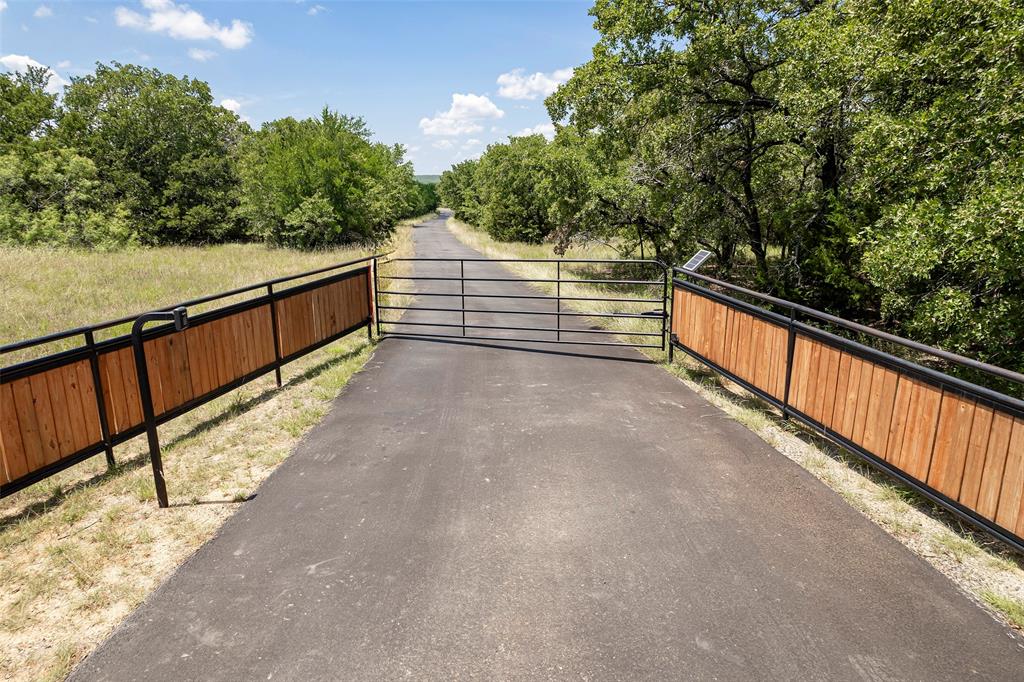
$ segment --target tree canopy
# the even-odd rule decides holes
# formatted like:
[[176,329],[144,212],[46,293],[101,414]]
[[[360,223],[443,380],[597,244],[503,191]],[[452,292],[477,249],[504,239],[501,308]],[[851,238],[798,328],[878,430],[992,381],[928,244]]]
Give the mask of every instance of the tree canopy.
[[31,68],[25,73],[0,75],[0,241],[21,244],[53,244],[77,247],[206,243],[252,239],[309,249],[351,242],[374,242],[387,238],[396,220],[432,210],[437,204],[433,189],[416,182],[401,146],[372,143],[366,123],[325,109],[319,118],[274,120],[255,132],[232,112],[215,104],[207,83],[134,65],[98,64],[94,73],[73,79],[60,98],[45,92],[49,72]]
[[597,0],[591,11],[599,37],[592,56],[545,103],[558,132],[553,143],[512,141],[490,147],[478,161],[459,164],[441,177],[441,200],[500,239],[549,240],[561,245],[576,237],[610,239],[627,253],[648,252],[663,260],[680,263],[698,247],[712,250],[719,275],[1007,367],[1024,368],[1024,82],[1024,6],[1013,0],[991,2],[850,0],[708,0],[701,3],[640,0]]

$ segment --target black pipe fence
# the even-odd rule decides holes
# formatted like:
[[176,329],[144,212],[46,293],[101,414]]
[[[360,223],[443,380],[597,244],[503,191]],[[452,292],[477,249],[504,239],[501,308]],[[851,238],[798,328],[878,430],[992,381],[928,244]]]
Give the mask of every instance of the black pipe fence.
[[[372,329],[372,278],[377,260],[383,253],[186,301],[148,313],[91,325],[4,345],[0,354],[8,354],[81,335],[84,345],[20,362],[0,369],[0,464],[0,497],[6,496],[104,451],[109,466],[114,466],[113,447],[274,370],[279,387],[282,366],[360,328]],[[137,332],[144,351],[133,358],[131,333],[97,342],[95,334],[142,318],[254,292],[266,293],[189,317],[189,328],[181,330],[168,323]],[[288,287],[274,287],[327,273],[332,274]],[[143,409],[148,401],[154,404],[152,411]]]

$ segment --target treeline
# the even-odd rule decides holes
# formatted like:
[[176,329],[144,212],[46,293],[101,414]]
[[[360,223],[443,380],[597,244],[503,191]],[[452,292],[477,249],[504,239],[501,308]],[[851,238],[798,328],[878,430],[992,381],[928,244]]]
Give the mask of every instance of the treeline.
[[714,0],[697,3],[657,3],[644,0],[599,0],[591,11],[601,37],[588,61],[545,103],[558,131],[553,143],[534,136],[491,146],[479,160],[462,163],[445,173],[439,185],[442,202],[500,239],[551,240],[562,246],[581,238],[608,241],[627,251],[679,264],[700,247],[715,253],[714,268],[724,277],[1009,368],[1024,370],[1024,5],[1018,2],[839,0],[826,1]]
[[433,186],[416,182],[402,146],[374,143],[364,121],[324,110],[319,118],[276,120],[254,131],[233,112],[214,104],[208,83],[135,65],[98,65],[94,74],[73,79],[60,98],[45,91],[50,74],[40,67],[16,74],[0,74],[0,243],[112,248],[130,245],[203,244],[246,239],[304,248],[385,240],[397,220],[433,210],[438,202]]

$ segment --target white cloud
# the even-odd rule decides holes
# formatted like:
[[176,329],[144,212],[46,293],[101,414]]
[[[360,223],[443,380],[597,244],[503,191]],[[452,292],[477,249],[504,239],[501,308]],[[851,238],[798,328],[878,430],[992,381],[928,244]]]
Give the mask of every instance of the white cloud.
[[53,10],[46,5],[40,5],[33,14],[34,17],[39,18],[47,18],[53,16]]
[[535,126],[523,129],[514,134],[514,136],[519,137],[540,134],[550,140],[554,138],[555,134],[555,126],[551,123],[542,123]]
[[452,148],[455,144],[453,142],[447,139],[444,139],[433,142],[432,145],[434,148],[443,150]]
[[241,108],[242,104],[237,100],[230,98],[226,98],[220,101],[220,106],[237,114]]
[[54,71],[48,67],[25,55],[8,54],[0,58],[0,64],[9,71],[18,72],[25,72],[29,66],[46,68],[48,72],[49,76],[45,91],[51,94],[58,94],[63,87],[70,83]]
[[217,56],[217,53],[213,51],[194,47],[188,49],[187,53],[190,58],[197,61],[204,62]]
[[65,69],[71,66],[71,64],[72,64],[70,60],[63,60],[59,62],[56,64],[57,68]]
[[90,16],[86,16],[85,19],[88,22],[94,24],[98,23],[98,19],[96,17]]
[[187,5],[177,5],[171,0],[142,0],[142,5],[148,12],[148,16],[119,5],[115,10],[115,19],[118,26],[145,30],[156,33],[162,33],[179,40],[217,40],[225,49],[239,49],[251,42],[253,35],[252,24],[234,18],[229,26],[223,26],[216,20],[210,21]]
[[307,14],[311,16],[315,16],[320,13],[327,11],[327,8],[322,5],[318,4],[311,7],[307,10]]
[[473,147],[478,146],[482,144],[481,140],[474,138],[465,141],[463,145],[464,149]]
[[418,124],[425,135],[452,136],[476,133],[483,129],[481,121],[489,119],[500,119],[506,114],[486,96],[482,95],[454,93],[452,97],[452,104],[447,111],[437,113],[434,118],[422,118]]
[[499,75],[496,82],[499,86],[499,95],[510,99],[521,100],[532,100],[552,94],[559,85],[567,81],[572,76],[573,68],[565,68],[548,73],[538,72],[525,76],[522,69],[515,69],[510,72]]
[[7,8],[7,4],[6,0],[0,0],[0,12],[1,12]]

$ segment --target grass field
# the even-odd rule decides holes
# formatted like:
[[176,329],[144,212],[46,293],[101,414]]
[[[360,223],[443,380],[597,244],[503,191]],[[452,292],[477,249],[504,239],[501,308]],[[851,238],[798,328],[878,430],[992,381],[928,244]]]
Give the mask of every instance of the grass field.
[[[284,388],[277,389],[272,373],[164,425],[160,430],[171,509],[157,509],[144,439],[136,439],[115,448],[119,466],[109,472],[101,455],[0,501],[0,679],[27,680],[61,679],[174,569],[203,544],[291,451],[304,433],[324,416],[334,399],[373,351],[364,333],[359,331],[284,367]],[[244,244],[203,248],[167,248],[104,254],[21,249],[0,249],[0,279],[5,285],[0,301],[4,342],[150,309],[185,299],[359,257],[365,252],[345,249],[307,254]],[[391,246],[399,254],[411,254],[411,230],[408,224],[399,227]]]
[[[129,250],[109,253],[10,247],[0,247],[0,280],[4,289],[0,301],[0,345],[84,325],[115,319],[202,296],[235,289],[261,281],[311,270],[371,254],[367,249],[336,249],[312,252],[274,248],[253,244],[228,244],[206,247],[171,247]],[[74,339],[2,357],[2,364],[80,344],[81,336]],[[189,308],[191,314],[266,293],[259,291]],[[129,324],[100,333],[98,338],[106,338],[129,331]]]
[[[954,517],[816,435],[780,419],[776,410],[678,352],[675,363],[669,366],[665,352],[644,349],[645,353],[703,396],[843,496],[852,505],[954,581],[965,592],[1013,627],[1024,630],[1024,571],[1021,557],[984,535],[965,527]],[[491,258],[554,258],[552,245],[497,242],[481,230],[449,218],[448,227],[459,240]],[[589,318],[598,326],[630,330],[649,329],[651,322],[628,319]],[[565,258],[615,258],[615,252],[604,245],[572,249]],[[550,266],[541,264],[506,264],[507,269],[525,277],[548,277]],[[562,285],[563,295],[602,295],[609,291],[590,285]],[[566,303],[567,308],[597,311],[620,309],[622,304]],[[620,338],[645,344],[647,337],[631,337],[627,332]],[[540,290],[553,294],[555,285],[533,284]]]

